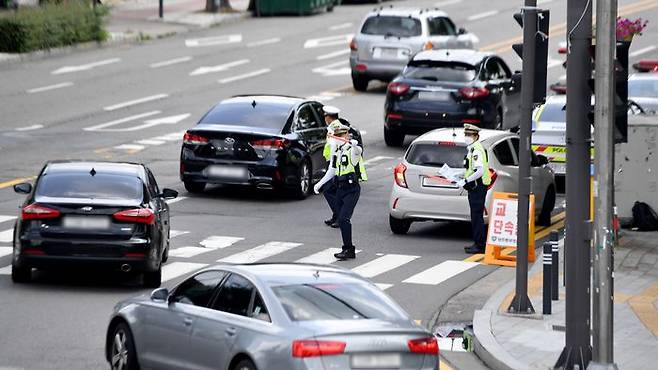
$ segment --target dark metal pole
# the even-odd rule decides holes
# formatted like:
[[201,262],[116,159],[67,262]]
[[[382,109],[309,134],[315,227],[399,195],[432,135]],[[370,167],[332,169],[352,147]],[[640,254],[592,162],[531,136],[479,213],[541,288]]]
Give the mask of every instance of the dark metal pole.
[[585,369],[591,360],[590,329],[590,257],[592,228],[590,218],[590,127],[587,116],[591,106],[591,91],[588,84],[592,71],[590,52],[592,29],[592,0],[568,0],[567,7],[567,129],[566,224],[565,256],[566,264],[566,323],[565,346],[555,366],[560,369],[572,369],[577,365],[581,369]]
[[550,236],[551,252],[552,269],[551,270],[551,298],[556,301],[559,300],[559,249],[559,232],[556,230],[551,232]]
[[536,0],[526,0],[523,10],[523,49],[521,89],[522,93],[520,128],[519,167],[518,211],[517,226],[516,284],[515,295],[508,309],[509,313],[526,314],[534,313],[534,309],[528,297],[527,291],[528,279],[528,259],[529,231],[528,227],[529,213],[529,196],[531,191],[530,152],[532,112],[534,103],[534,82],[536,59],[536,49],[537,15]]
[[159,0],[159,18],[162,19],[163,17],[163,0]]
[[552,246],[550,242],[545,242],[543,246],[543,252],[542,256],[543,266],[543,309],[542,311],[544,315],[548,315],[552,313],[552,302],[551,298],[552,284],[552,274],[551,272],[553,268],[552,263]]

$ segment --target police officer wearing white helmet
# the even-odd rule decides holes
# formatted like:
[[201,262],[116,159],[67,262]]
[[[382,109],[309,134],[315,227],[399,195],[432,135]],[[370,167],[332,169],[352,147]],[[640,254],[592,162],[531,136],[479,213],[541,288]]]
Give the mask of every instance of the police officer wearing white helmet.
[[325,175],[313,188],[317,194],[327,182],[333,181],[336,187],[336,194],[334,206],[337,211],[337,222],[340,228],[342,240],[342,251],[333,255],[340,260],[351,259],[355,258],[355,247],[352,241],[352,234],[351,217],[360,196],[360,187],[359,182],[367,179],[361,155],[362,150],[357,141],[349,137],[349,127],[341,124],[335,126],[331,138],[337,145],[335,153],[331,158],[329,169]]
[[464,174],[464,178],[457,182],[458,186],[468,191],[468,200],[470,208],[473,241],[473,245],[465,247],[465,252],[470,253],[482,253],[485,251],[486,239],[486,228],[484,222],[484,212],[487,190],[492,180],[490,172],[487,151],[482,145],[479,140],[479,127],[469,124],[464,124],[464,135],[467,146],[467,154],[464,161],[464,166],[466,170]]

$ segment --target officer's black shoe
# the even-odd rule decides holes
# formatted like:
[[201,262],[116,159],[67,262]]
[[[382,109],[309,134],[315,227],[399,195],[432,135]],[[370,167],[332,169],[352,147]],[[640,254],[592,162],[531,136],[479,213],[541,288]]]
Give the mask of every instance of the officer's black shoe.
[[470,245],[472,246],[465,247],[464,249],[466,253],[472,254],[483,253],[485,252],[485,249],[486,248],[475,245]]
[[332,228],[339,228],[340,226],[340,224],[336,221],[333,222],[333,223],[329,225]]
[[336,223],[336,219],[334,218],[329,218],[331,219],[324,220],[325,225],[332,227],[333,227],[332,225]]
[[347,249],[343,249],[341,252],[334,254],[334,257],[340,260],[353,259],[356,257],[355,254],[355,248],[354,247]]

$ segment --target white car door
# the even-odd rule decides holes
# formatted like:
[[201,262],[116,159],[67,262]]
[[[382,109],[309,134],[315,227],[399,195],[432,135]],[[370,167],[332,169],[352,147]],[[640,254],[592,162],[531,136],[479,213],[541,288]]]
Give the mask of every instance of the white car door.
[[[551,172],[543,166],[532,166],[533,163],[536,164],[536,156],[533,152],[531,156],[535,157],[535,161],[531,161],[531,171],[532,185],[531,190],[535,197],[535,215],[539,214],[541,211],[546,192],[550,184],[552,184],[552,178],[549,182],[549,179]],[[518,155],[520,140],[517,136],[509,139],[512,145],[515,157]],[[517,179],[518,177],[518,165],[517,167]],[[517,164],[518,162],[518,156],[517,158]]]

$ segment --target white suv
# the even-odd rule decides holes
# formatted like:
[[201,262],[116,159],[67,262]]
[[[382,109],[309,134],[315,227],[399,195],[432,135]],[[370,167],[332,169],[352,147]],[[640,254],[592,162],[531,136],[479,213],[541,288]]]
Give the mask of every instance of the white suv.
[[[454,169],[462,168],[466,152],[463,129],[444,128],[434,130],[415,139],[409,147],[402,161],[394,170],[394,181],[389,204],[389,221],[392,232],[396,234],[406,234],[413,221],[437,221],[441,220],[470,221],[470,210],[467,197],[467,192],[438,174],[440,168],[445,164]],[[486,196],[485,210],[489,208],[493,192],[518,192],[518,160],[519,136],[510,132],[495,130],[480,130],[480,140],[487,153],[490,168],[496,172],[496,179]],[[538,225],[549,225],[556,198],[556,190],[553,171],[549,168],[547,158],[533,153],[531,167],[532,191],[535,196],[535,214],[538,218]],[[485,222],[489,221],[485,211]]]
[[369,80],[374,79],[389,81],[399,74],[413,55],[421,50],[434,49],[472,49],[478,40],[474,35],[468,33],[462,28],[458,29],[445,12],[433,9],[404,9],[386,8],[370,12],[365,18],[360,27],[358,32],[350,44],[351,53],[350,58],[353,86],[357,91],[366,91]]

